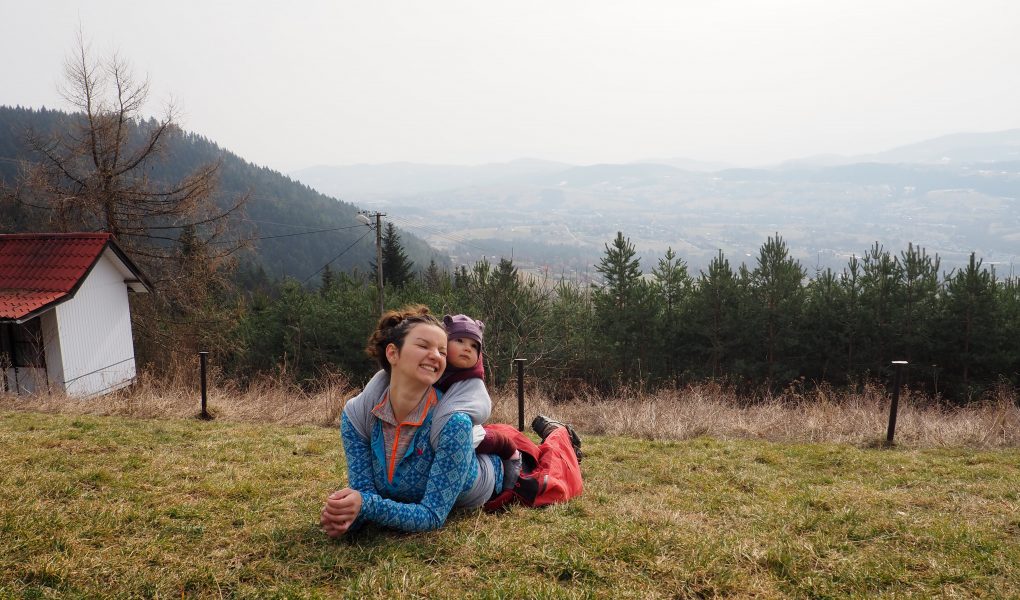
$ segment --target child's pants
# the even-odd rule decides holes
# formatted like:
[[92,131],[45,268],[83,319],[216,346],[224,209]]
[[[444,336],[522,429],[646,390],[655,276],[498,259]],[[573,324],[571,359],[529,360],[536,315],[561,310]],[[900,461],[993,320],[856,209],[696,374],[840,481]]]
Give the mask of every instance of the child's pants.
[[527,436],[506,424],[485,425],[510,437],[519,451],[524,455],[522,470],[514,487],[507,489],[483,506],[488,511],[498,510],[511,501],[535,507],[564,502],[583,493],[583,482],[580,467],[567,429],[561,426],[550,433],[541,445],[537,445]]

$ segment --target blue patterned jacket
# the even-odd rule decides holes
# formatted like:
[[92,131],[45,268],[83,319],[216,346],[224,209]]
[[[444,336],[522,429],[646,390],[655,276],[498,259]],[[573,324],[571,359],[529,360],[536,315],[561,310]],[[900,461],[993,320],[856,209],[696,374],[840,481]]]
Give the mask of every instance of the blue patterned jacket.
[[477,456],[472,445],[472,419],[464,413],[454,413],[444,424],[434,449],[430,439],[434,411],[430,411],[415,433],[404,455],[396,465],[392,481],[388,480],[381,422],[376,419],[369,440],[358,433],[345,411],[341,419],[341,431],[348,468],[349,486],[362,494],[362,509],[351,529],[360,527],[366,520],[405,531],[426,531],[441,527],[461,494],[471,489],[479,476],[480,461],[489,461],[493,471],[503,472],[499,457]]

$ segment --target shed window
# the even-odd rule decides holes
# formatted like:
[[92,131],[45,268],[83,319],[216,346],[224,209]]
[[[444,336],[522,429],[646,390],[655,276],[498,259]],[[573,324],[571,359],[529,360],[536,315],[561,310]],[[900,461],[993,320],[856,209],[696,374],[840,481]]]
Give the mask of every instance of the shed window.
[[22,324],[0,324],[0,365],[7,367],[16,367],[20,368],[33,367],[40,368],[45,366],[44,349],[40,318],[36,317]]

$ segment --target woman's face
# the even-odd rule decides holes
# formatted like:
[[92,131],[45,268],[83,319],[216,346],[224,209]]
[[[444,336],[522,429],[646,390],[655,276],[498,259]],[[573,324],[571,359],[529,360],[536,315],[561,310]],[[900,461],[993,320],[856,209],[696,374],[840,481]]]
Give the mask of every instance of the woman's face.
[[391,377],[409,378],[410,380],[432,385],[436,383],[446,367],[447,337],[443,329],[434,325],[421,323],[412,327],[405,338],[402,348],[398,349],[395,344],[388,345],[386,349],[387,358],[391,366]]
[[448,357],[448,361],[450,365],[456,368],[463,369],[474,367],[478,360],[479,352],[479,345],[477,341],[469,338],[450,338],[448,341],[449,352]]

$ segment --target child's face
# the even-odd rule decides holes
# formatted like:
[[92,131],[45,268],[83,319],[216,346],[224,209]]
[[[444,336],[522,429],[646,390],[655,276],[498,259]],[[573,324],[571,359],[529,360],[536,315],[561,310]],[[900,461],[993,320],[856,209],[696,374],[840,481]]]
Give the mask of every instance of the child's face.
[[447,360],[450,366],[457,368],[469,368],[474,367],[478,360],[480,346],[477,341],[469,338],[450,338],[448,341],[448,355]]

